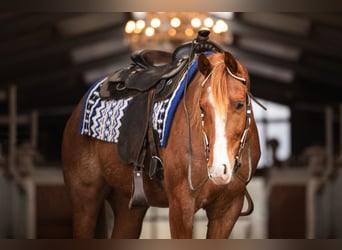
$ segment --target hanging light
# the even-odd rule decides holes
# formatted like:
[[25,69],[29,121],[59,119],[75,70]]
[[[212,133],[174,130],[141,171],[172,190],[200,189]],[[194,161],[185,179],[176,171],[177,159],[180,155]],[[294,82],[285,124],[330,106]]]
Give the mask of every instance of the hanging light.
[[151,21],[151,26],[154,28],[159,28],[161,24],[161,22],[159,18],[153,18]]
[[186,28],[184,32],[186,36],[191,37],[194,35],[194,30],[191,28],[187,28],[187,30]]
[[205,27],[209,28],[213,27],[214,23],[213,19],[209,17],[208,17],[204,19],[204,23]]
[[209,38],[217,43],[227,43],[231,42],[231,35],[228,31],[228,24],[222,17],[222,11],[220,17],[214,14],[212,15],[206,12],[140,12],[135,15],[138,19],[134,20],[130,20],[126,23],[125,30],[127,40],[133,50],[148,49],[159,49],[171,51],[182,43],[190,41],[196,37],[199,30],[202,29],[208,29],[211,33]]
[[145,35],[149,37],[152,37],[154,35],[155,31],[156,30],[152,27],[147,27],[145,30]]
[[143,20],[138,20],[136,23],[134,32],[137,33],[141,33],[142,31],[145,27],[145,21]]
[[225,21],[222,20],[222,19],[218,19],[220,20],[217,20],[213,28],[213,31],[216,33],[220,33],[227,32],[228,30],[228,26]]
[[195,28],[199,28],[200,27],[202,23],[200,19],[196,17],[191,20],[191,25]]
[[172,27],[176,28],[180,26],[181,24],[181,20],[177,17],[175,17],[171,19],[170,24]]
[[129,34],[131,34],[135,29],[135,25],[136,25],[135,21],[131,20],[127,22],[125,28],[125,32]]

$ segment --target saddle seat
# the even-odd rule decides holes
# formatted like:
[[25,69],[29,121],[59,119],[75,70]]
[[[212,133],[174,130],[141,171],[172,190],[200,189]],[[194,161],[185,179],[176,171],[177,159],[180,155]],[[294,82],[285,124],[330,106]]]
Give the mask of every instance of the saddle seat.
[[165,66],[166,64],[170,64],[172,60],[172,54],[169,52],[158,50],[139,50],[141,51],[136,51],[131,54],[131,58],[133,62],[144,68],[149,67],[156,67]]
[[[165,99],[170,95],[174,89],[176,81],[174,78],[178,78],[185,69],[190,56],[190,44],[186,44],[176,49],[174,53],[157,50],[146,50],[136,51],[131,54],[132,63],[129,67],[115,71],[114,73],[105,80],[100,89],[100,97],[106,99],[120,99],[135,96],[140,93],[145,92],[153,88],[158,89],[157,100]],[[168,87],[164,89],[165,85]]]
[[132,61],[136,63],[142,67],[158,67],[163,66],[166,64],[170,64],[174,65],[182,59],[190,57],[191,53],[192,45],[191,43],[186,43],[175,49],[176,50],[172,53],[168,52],[159,50],[144,50],[136,51],[131,54],[131,57]]

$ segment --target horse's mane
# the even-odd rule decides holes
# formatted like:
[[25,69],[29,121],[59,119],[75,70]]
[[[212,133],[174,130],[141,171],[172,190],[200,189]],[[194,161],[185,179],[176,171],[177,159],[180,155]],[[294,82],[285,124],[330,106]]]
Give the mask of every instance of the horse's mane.
[[[229,80],[232,79],[227,71],[227,67],[224,62],[219,62],[214,66],[212,70],[211,83],[211,89],[213,101],[216,108],[220,116],[224,119],[226,119],[227,110],[228,106],[228,98]],[[238,63],[238,74],[243,76],[247,80],[246,83],[247,91],[248,91],[250,83],[247,71],[245,67]]]
[[226,66],[224,62],[215,65],[212,72],[211,81],[211,89],[214,105],[217,109],[217,110],[221,117],[225,119],[226,118],[228,103],[228,73],[226,69]]

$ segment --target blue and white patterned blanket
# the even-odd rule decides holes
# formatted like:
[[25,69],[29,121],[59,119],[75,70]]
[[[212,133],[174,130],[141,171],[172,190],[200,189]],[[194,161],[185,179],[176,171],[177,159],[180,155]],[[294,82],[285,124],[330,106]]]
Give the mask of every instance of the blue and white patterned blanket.
[[[81,135],[87,135],[104,141],[117,143],[120,134],[121,120],[132,98],[116,100],[104,100],[100,98],[99,93],[100,86],[106,78],[94,83],[88,91],[86,97],[83,107],[80,131]],[[177,87],[171,97],[162,101],[155,103],[154,107],[154,111],[152,115],[152,121],[153,127],[158,133],[160,142],[160,146],[164,147],[166,146],[170,127],[173,119],[174,113],[184,92],[187,80],[190,82],[197,69],[197,60],[194,60],[190,66],[188,72],[188,77],[185,73],[179,82]]]

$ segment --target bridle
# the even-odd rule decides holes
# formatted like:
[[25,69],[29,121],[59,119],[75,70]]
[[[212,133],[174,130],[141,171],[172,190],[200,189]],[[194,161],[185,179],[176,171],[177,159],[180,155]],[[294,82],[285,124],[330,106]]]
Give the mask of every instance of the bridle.
[[[266,110],[265,106],[260,103],[249,91],[247,94],[247,110],[245,128],[241,138],[239,148],[237,153],[235,157],[233,172],[239,179],[246,182],[246,186],[249,181],[250,181],[252,173],[252,168],[250,147],[250,143],[248,143],[248,156],[249,174],[247,179],[245,181],[237,172],[241,166],[241,162],[242,152],[244,147],[246,143],[247,135],[249,128],[251,120],[251,99],[264,109]],[[202,52],[205,54],[207,52],[211,53],[220,52],[224,52],[224,49],[222,48],[214,42],[209,40],[209,31],[205,30],[200,30],[198,34],[197,38],[187,44],[191,44],[191,49],[189,53],[188,68],[190,63],[195,56]],[[191,136],[190,119],[188,110],[186,104],[186,98],[183,98],[183,106],[187,125],[188,139],[188,181],[190,189],[194,191],[200,188],[210,177],[209,173],[196,187],[193,186],[192,179],[192,157]],[[205,150],[204,154],[208,162],[209,154],[209,141],[207,136],[204,130],[204,113],[202,113],[202,126],[204,145]],[[247,80],[232,73],[228,67],[226,67],[228,74],[235,79],[241,81],[246,86]],[[202,83],[202,87],[209,78],[213,71],[213,69]],[[186,75],[186,82],[189,83],[188,73]],[[186,92],[187,88],[185,86],[184,94],[182,95],[186,96]]]
[[[247,179],[243,179],[237,172],[241,166],[241,162],[242,154],[244,148],[247,140],[247,135],[250,127],[251,121],[251,114],[252,110],[251,105],[251,96],[249,92],[246,95],[247,102],[246,103],[246,117],[245,126],[240,139],[239,147],[236,154],[234,158],[234,166],[232,172],[234,174],[241,180],[247,183],[250,181],[252,174],[252,167],[250,147],[250,143],[248,143],[248,175]],[[203,138],[204,144],[204,153],[207,163],[209,160],[210,147],[208,137],[206,133],[204,128],[205,124],[204,120],[205,116],[204,112],[201,107],[201,116],[202,122],[201,120]],[[230,76],[246,85],[247,81],[246,79],[238,76],[232,73],[228,67],[225,68]],[[204,80],[201,84],[202,89],[203,88],[217,66],[223,62],[221,62],[215,65],[212,70]],[[209,179],[212,179],[212,171],[208,168],[208,175]]]
[[[246,117],[245,126],[241,136],[239,147],[235,156],[234,162],[234,166],[232,172],[237,178],[247,186],[252,177],[252,168],[251,149],[251,145],[250,141],[247,141],[247,135],[250,127],[251,121],[251,115],[252,111],[251,104],[251,99],[257,103],[261,107],[266,110],[266,107],[259,102],[249,91],[246,95],[247,100],[246,105]],[[191,137],[190,120],[188,110],[186,106],[185,97],[183,100],[183,105],[185,116],[187,122],[188,136],[188,148],[189,152],[188,157],[188,180],[189,188],[193,191],[197,190],[205,184],[207,180],[213,178],[208,167],[207,170],[207,176],[200,181],[194,188],[192,178],[192,156]],[[248,145],[248,174],[247,178],[243,178],[238,172],[241,166],[242,153],[245,146],[247,142]],[[205,115],[202,108],[200,107],[201,112],[203,141],[204,143],[204,155],[207,163],[209,160],[210,147],[208,137],[204,129],[205,125],[204,119]],[[245,211],[240,213],[240,216],[246,216],[252,213],[254,208],[253,201],[247,189],[245,187],[244,193],[248,203],[248,209]],[[245,85],[247,84],[247,80],[232,73],[226,65],[226,69],[229,75],[235,79],[241,81]],[[205,84],[211,76],[214,69],[211,70],[211,71],[201,84],[202,89]],[[185,87],[184,97],[186,92],[186,88]]]
[[[246,117],[245,126],[240,139],[239,147],[236,154],[234,158],[234,165],[232,173],[236,177],[247,186],[250,181],[252,177],[252,168],[251,149],[251,145],[250,141],[247,141],[247,137],[250,128],[251,122],[251,116],[252,112],[251,101],[252,99],[261,107],[266,111],[266,107],[262,104],[249,92],[247,92],[246,97]],[[204,129],[205,125],[205,116],[204,112],[202,108],[200,108],[201,112],[201,120],[202,130],[204,145],[204,153],[207,163],[209,160],[210,147],[208,137]],[[248,145],[248,174],[247,178],[242,177],[238,172],[241,166],[242,152],[245,147],[246,141]],[[246,187],[245,189],[245,196],[248,203],[248,207],[246,211],[240,213],[240,216],[245,216],[249,215],[253,212],[254,208],[254,204],[252,199]],[[230,76],[246,85],[247,84],[247,80],[232,73],[226,65],[226,70]],[[215,69],[216,65],[208,75],[201,84],[202,89],[203,88]],[[207,166],[208,176],[209,179],[213,179],[212,175],[212,171]],[[193,189],[191,181],[191,175],[189,174],[188,178],[190,186]],[[189,173],[191,174],[191,169],[189,169]],[[200,185],[205,182],[202,181]],[[191,165],[188,166],[191,167]]]

